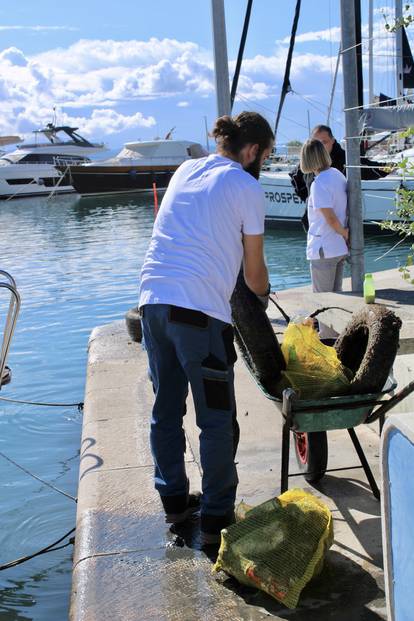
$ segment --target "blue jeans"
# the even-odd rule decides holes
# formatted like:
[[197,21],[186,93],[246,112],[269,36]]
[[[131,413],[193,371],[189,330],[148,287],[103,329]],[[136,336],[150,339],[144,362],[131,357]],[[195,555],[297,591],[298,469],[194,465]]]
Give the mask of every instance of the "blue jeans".
[[192,391],[195,407],[197,425],[200,429],[200,455],[202,471],[202,488],[201,513],[211,515],[224,515],[233,512],[238,479],[234,460],[238,439],[234,390],[234,376],[233,365],[236,358],[233,342],[233,331],[230,325],[199,312],[164,304],[146,305],[141,309],[143,333],[155,396],[151,423],[150,442],[155,465],[155,486],[168,513],[182,510],[182,499],[188,496],[188,483],[184,463],[185,441],[183,419],[189,383]]

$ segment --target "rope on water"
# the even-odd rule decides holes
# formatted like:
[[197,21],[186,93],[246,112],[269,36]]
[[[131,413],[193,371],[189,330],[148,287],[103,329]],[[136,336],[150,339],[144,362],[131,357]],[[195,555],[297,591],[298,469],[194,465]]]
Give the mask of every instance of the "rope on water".
[[33,558],[43,554],[61,549],[74,544],[76,538],[71,537],[67,543],[61,546],[56,545],[65,539],[74,532],[77,528],[73,528],[59,539],[51,544],[34,553],[30,555],[24,556],[4,564],[0,566],[0,571],[14,567]]
[[77,407],[79,412],[83,411],[84,406],[84,402],[74,403],[56,403],[40,402],[36,402],[21,400],[13,399],[4,397],[0,397],[0,400],[8,402],[35,405],[39,406],[60,407]]
[[77,498],[58,488],[52,484],[44,480],[31,472],[0,451],[0,455],[5,459],[24,472],[33,478],[57,492],[74,501],[77,502]]

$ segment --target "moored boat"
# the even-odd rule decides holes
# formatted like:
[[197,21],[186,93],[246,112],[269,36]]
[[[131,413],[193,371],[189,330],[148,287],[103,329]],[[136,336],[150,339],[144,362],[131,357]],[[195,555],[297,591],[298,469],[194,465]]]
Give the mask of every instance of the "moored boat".
[[[284,171],[261,171],[260,182],[264,190],[266,203],[266,213],[265,220],[267,225],[287,225],[300,223],[307,205],[296,195],[288,173]],[[391,174],[380,179],[374,180],[361,180],[363,221],[365,227],[372,225],[383,220],[399,220],[395,213],[396,191],[402,186],[414,190],[414,179],[403,180],[401,176],[395,174]]]
[[206,156],[207,152],[199,143],[182,140],[164,139],[160,140],[132,142],[126,143],[124,147],[116,157],[99,162],[69,166],[69,173],[72,184],[78,193],[84,196],[100,194],[111,194],[153,190],[153,182],[159,190],[165,189],[173,174],[180,164],[186,160]]
[[[77,128],[66,126],[57,126],[51,123],[43,129],[34,131],[35,143],[24,143],[11,152],[3,154],[0,158],[0,199],[39,195],[46,195],[52,193],[59,193],[74,192],[67,174],[68,165],[75,162],[82,163],[90,161],[90,156],[106,150],[105,144],[91,143],[78,133]],[[46,138],[46,141],[38,141],[39,136]]]

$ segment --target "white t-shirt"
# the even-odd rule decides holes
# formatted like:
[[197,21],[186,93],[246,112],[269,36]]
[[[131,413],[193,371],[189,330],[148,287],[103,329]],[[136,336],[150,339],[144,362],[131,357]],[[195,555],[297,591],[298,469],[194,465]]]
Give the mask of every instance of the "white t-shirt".
[[307,239],[307,260],[320,259],[319,251],[322,247],[324,258],[330,258],[348,255],[348,248],[344,238],[329,225],[320,210],[322,208],[331,208],[344,228],[347,221],[347,186],[345,176],[335,168],[329,168],[316,176],[311,186],[308,202],[308,211],[309,227]]
[[249,235],[263,234],[265,209],[264,194],[260,184],[236,162],[216,154],[204,158],[185,161],[174,174],[162,201],[141,273],[139,307],[148,304],[169,304],[197,310],[231,324],[230,298],[233,292],[243,256],[242,233]]

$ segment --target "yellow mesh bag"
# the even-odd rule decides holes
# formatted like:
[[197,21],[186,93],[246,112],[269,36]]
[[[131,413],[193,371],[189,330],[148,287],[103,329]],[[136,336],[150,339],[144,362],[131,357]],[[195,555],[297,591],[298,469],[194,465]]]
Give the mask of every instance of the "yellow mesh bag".
[[351,372],[343,366],[337,356],[335,348],[322,344],[315,329],[310,325],[290,323],[285,331],[282,346],[282,351],[286,364],[286,370],[282,372],[282,379],[279,385],[280,394],[285,387],[292,387],[301,399],[313,399],[344,394],[349,392]]
[[314,496],[299,489],[294,489],[253,508],[243,505],[241,511],[244,518],[222,531],[219,555],[212,571],[222,570],[233,576],[241,583],[261,589],[289,608],[295,608],[302,590],[309,580],[321,570],[325,554],[333,542],[333,532],[332,515],[326,505]]

